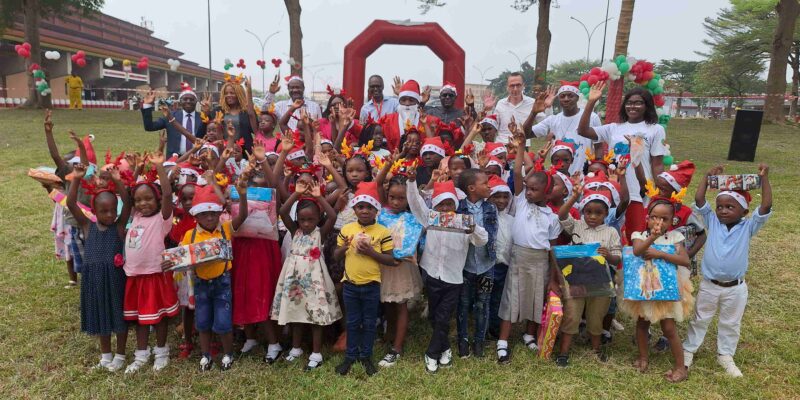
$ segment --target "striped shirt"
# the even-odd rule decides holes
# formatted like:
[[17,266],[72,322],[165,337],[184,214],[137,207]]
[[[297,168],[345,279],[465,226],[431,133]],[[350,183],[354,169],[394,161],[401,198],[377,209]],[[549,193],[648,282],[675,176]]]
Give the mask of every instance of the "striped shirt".
[[[320,105],[311,99],[309,98],[304,98],[304,104],[302,108],[305,108],[310,118],[317,120],[321,118],[322,111]],[[276,102],[274,111],[279,121],[288,110],[293,103],[293,100],[288,99]],[[266,111],[274,101],[274,93],[268,92],[264,99],[264,103],[262,107],[262,111]],[[297,122],[301,115],[300,108],[292,115],[296,118],[290,118],[288,124],[289,128],[293,129],[297,129]]]
[[365,226],[356,221],[343,226],[337,239],[337,246],[343,246],[346,238],[352,238],[351,244],[345,255],[345,272],[343,280],[358,285],[381,281],[381,276],[380,265],[376,260],[369,256],[357,252],[356,247],[358,242],[362,240],[368,240],[376,252],[381,253],[393,250],[394,247],[390,230],[384,226],[377,223]]
[[616,256],[621,256],[621,242],[619,234],[616,229],[604,224],[593,228],[589,227],[583,219],[577,220],[568,215],[567,219],[560,222],[564,231],[573,236],[574,243],[600,243],[601,247],[608,249],[610,254]]

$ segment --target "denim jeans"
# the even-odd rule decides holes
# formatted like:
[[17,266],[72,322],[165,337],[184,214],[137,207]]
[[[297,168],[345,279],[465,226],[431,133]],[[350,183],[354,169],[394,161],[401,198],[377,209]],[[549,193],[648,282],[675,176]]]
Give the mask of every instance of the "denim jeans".
[[449,337],[450,321],[458,303],[459,295],[462,285],[448,283],[427,275],[425,282],[425,286],[429,302],[429,310],[428,317],[433,330],[430,342],[426,353],[430,358],[439,359],[442,353],[450,348]]
[[490,298],[489,325],[489,331],[495,335],[499,334],[500,319],[498,315],[508,269],[508,265],[500,263],[493,266],[494,273],[493,280],[494,282]]
[[219,277],[209,280],[205,280],[193,275],[194,282],[195,304],[195,324],[198,331],[203,332],[213,331],[214,333],[223,334],[231,332],[233,327],[232,322],[232,313],[231,296],[232,298],[230,272],[226,271]]
[[359,286],[346,281],[343,285],[343,298],[346,311],[346,323],[347,337],[346,358],[353,360],[367,358],[371,358],[376,332],[376,323],[380,301],[380,285],[377,281]]
[[483,342],[485,338],[487,327],[489,321],[490,305],[493,283],[493,268],[481,274],[476,274],[465,271],[463,273],[464,282],[461,289],[457,312],[457,323],[458,337],[459,341],[464,340],[468,340],[469,335],[468,330],[468,325],[470,312],[474,312],[475,330],[473,338],[473,342]]

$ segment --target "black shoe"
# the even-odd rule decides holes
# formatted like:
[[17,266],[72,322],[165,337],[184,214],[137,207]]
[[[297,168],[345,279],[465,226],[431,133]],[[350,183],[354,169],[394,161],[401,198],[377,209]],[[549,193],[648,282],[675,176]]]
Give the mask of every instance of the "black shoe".
[[376,374],[378,370],[371,360],[371,358],[364,358],[360,360],[360,361],[364,368],[366,373],[368,376],[372,376]]
[[323,361],[316,362],[314,361],[309,360],[308,364],[304,367],[304,371],[307,372],[312,371],[321,367],[323,363]]
[[355,360],[347,358],[345,358],[335,369],[336,373],[340,374],[340,375],[344,376],[348,374]]
[[506,365],[510,363],[510,353],[509,349],[505,348],[507,349],[498,349],[498,358],[497,363],[501,365]]
[[603,345],[606,345],[612,342],[613,337],[609,330],[609,332],[607,336],[605,332],[603,332],[600,337],[602,346]]
[[466,339],[461,339],[459,340],[458,341],[458,353],[460,358],[463,359],[469,358],[471,354],[470,353],[470,345],[468,340]]
[[485,345],[483,341],[476,341],[473,345],[473,352],[476,358],[482,358],[484,357],[484,353]]
[[220,364],[220,368],[222,371],[226,371],[230,369],[234,363],[234,359],[232,355],[224,355],[221,360]]
[[206,355],[205,355],[201,357],[201,358],[199,370],[202,372],[210,371],[213,367],[213,360],[210,356]]
[[568,355],[559,355],[558,357],[557,355],[555,362],[557,367],[562,368],[566,368],[568,365]]
[[661,336],[654,345],[655,351],[660,353],[668,351],[670,349],[670,345],[668,340],[665,336]]
[[269,365],[271,365],[275,363],[278,359],[280,359],[284,352],[284,350],[279,351],[275,357],[274,358],[269,356],[265,348],[264,362]]

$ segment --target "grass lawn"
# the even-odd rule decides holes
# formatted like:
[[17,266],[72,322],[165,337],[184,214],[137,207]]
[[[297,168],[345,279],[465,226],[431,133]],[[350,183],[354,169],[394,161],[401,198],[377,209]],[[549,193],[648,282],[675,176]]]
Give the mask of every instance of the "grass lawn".
[[[197,373],[197,358],[182,362],[174,358],[167,370],[157,375],[148,368],[132,377],[89,370],[98,360],[98,341],[79,332],[79,290],[62,288],[67,280],[64,265],[53,258],[53,239],[49,228],[53,205],[39,185],[25,174],[29,167],[52,164],[46,148],[42,126],[43,112],[2,110],[0,114],[0,247],[4,255],[0,259],[0,387],[3,398],[86,397],[109,398],[180,397],[194,398],[249,397],[299,398],[453,398],[611,398],[630,399],[653,398],[800,398],[800,353],[797,327],[800,320],[800,272],[795,261],[800,253],[800,207],[790,206],[800,194],[797,155],[792,155],[800,146],[800,128],[767,126],[762,129],[757,159],[769,163],[774,193],[775,215],[753,241],[749,274],[750,298],[736,360],[745,377],[737,380],[728,378],[716,363],[716,328],[713,324],[704,346],[697,355],[688,381],[674,386],[661,377],[671,364],[670,354],[651,354],[650,372],[641,375],[630,366],[637,352],[631,341],[632,321],[622,317],[626,330],[617,334],[611,348],[611,361],[604,366],[593,360],[584,344],[574,346],[569,369],[559,370],[553,363],[536,359],[520,344],[518,331],[514,332],[512,365],[497,366],[492,348],[487,350],[487,359],[454,360],[454,366],[435,375],[426,374],[421,360],[431,329],[414,313],[405,355],[397,366],[368,379],[358,364],[347,378],[336,376],[332,369],[342,358],[325,351],[326,365],[313,373],[302,373],[303,360],[291,366],[280,362],[270,368],[261,362],[261,351],[236,363],[230,372]],[[55,132],[62,154],[72,147],[66,129],[96,134],[95,148],[101,160],[108,146],[114,151],[155,148],[158,133],[144,133],[139,112],[58,110],[54,112]],[[732,121],[671,121],[667,134],[677,161],[688,157],[698,165],[696,180],[713,164],[725,161]],[[729,162],[728,172],[755,172],[756,166],[749,163]],[[376,344],[375,363],[383,356],[383,343]],[[134,337],[129,336],[128,361],[133,359]],[[170,340],[175,357],[178,338],[173,335]],[[685,337],[685,323],[681,325],[681,337]]]

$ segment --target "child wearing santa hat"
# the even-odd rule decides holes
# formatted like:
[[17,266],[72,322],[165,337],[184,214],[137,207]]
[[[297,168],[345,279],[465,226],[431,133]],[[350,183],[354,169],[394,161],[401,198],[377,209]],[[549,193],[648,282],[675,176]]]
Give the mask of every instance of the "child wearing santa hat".
[[[430,225],[431,210],[426,204],[415,183],[407,186],[407,198],[411,211],[420,223],[427,228],[426,249],[421,256],[420,265],[426,272],[425,283],[429,308],[428,316],[433,328],[432,336],[424,357],[425,369],[431,373],[435,373],[439,367],[449,367],[452,363],[452,354],[448,337],[450,321],[457,305],[463,281],[463,273],[469,246],[484,246],[488,241],[488,233],[483,227],[474,225],[464,232],[440,229]],[[441,213],[455,213],[458,202],[455,185],[452,181],[434,182],[431,203],[434,211]],[[417,179],[414,171],[410,171],[408,181],[413,182]]]
[[336,372],[342,375],[348,374],[353,363],[360,361],[369,377],[378,372],[371,359],[376,332],[376,324],[380,302],[380,288],[381,274],[380,265],[395,266],[397,262],[393,255],[393,244],[391,232],[384,226],[377,223],[376,218],[381,206],[376,182],[360,182],[354,196],[348,205],[355,211],[357,221],[344,225],[338,235],[337,246],[333,256],[337,260],[344,260],[345,268],[343,282],[343,294],[347,323],[347,346],[344,361],[336,367]]
[[497,235],[495,243],[496,262],[493,268],[493,283],[491,291],[489,311],[489,322],[487,334],[495,339],[499,336],[499,330],[500,320],[498,316],[498,312],[511,257],[512,237],[511,229],[515,219],[510,212],[510,204],[512,197],[510,188],[504,180],[496,176],[489,176],[490,195],[488,201],[497,207],[498,225]]
[[719,308],[717,348],[717,361],[730,376],[741,378],[742,374],[733,359],[739,339],[741,323],[748,297],[748,286],[744,279],[749,266],[748,262],[751,238],[761,229],[771,216],[772,192],[768,176],[768,166],[762,163],[759,167],[759,175],[761,179],[761,204],[751,218],[745,218],[749,211],[750,194],[745,191],[721,191],[717,194],[715,211],[706,201],[706,193],[708,176],[721,174],[723,170],[722,166],[713,167],[701,182],[695,196],[695,209],[702,217],[708,229],[708,238],[702,264],[703,277],[698,291],[694,319],[689,323],[687,338],[684,342],[684,362],[687,367],[691,367],[694,355],[702,344],[710,323]]
[[[234,361],[233,354],[233,347],[230,269],[233,263],[226,261],[218,261],[199,266],[193,272],[193,284],[195,296],[195,324],[200,336],[201,358],[199,368],[201,372],[211,370],[214,364],[211,354],[211,340],[212,332],[218,335],[222,342],[224,354],[220,362],[220,368],[224,371],[230,369]],[[237,182],[236,189],[239,194],[239,213],[229,221],[221,222],[220,217],[223,210],[223,200],[215,191],[214,182],[197,189],[189,212],[196,220],[195,228],[186,232],[181,243],[183,245],[201,242],[212,239],[220,239],[233,240],[233,235],[248,216],[247,195],[247,177],[245,173]],[[171,267],[166,260],[161,266],[165,268]]]
[[427,137],[424,141],[420,151],[422,159],[422,166],[417,168],[416,177],[417,185],[425,185],[429,183],[433,170],[438,169],[442,160],[448,155],[446,148],[440,137]]
[[[581,243],[601,243],[597,253],[604,257],[608,266],[613,266],[621,262],[621,242],[619,234],[615,229],[604,224],[611,208],[611,197],[604,192],[594,191],[589,190],[584,192],[582,186],[578,185],[560,209],[558,215],[562,228],[570,235],[575,235]],[[590,337],[591,345],[593,350],[601,362],[607,361],[607,355],[601,352],[601,335],[603,331],[603,323],[611,302],[611,296],[595,296],[579,298],[564,298],[564,319],[561,326],[562,335],[559,354],[556,358],[556,365],[562,368],[568,366],[569,352],[573,336],[577,334],[581,319],[585,311],[586,329]],[[579,204],[582,215],[582,219],[575,219],[569,212],[578,201],[583,191],[583,196]]]

